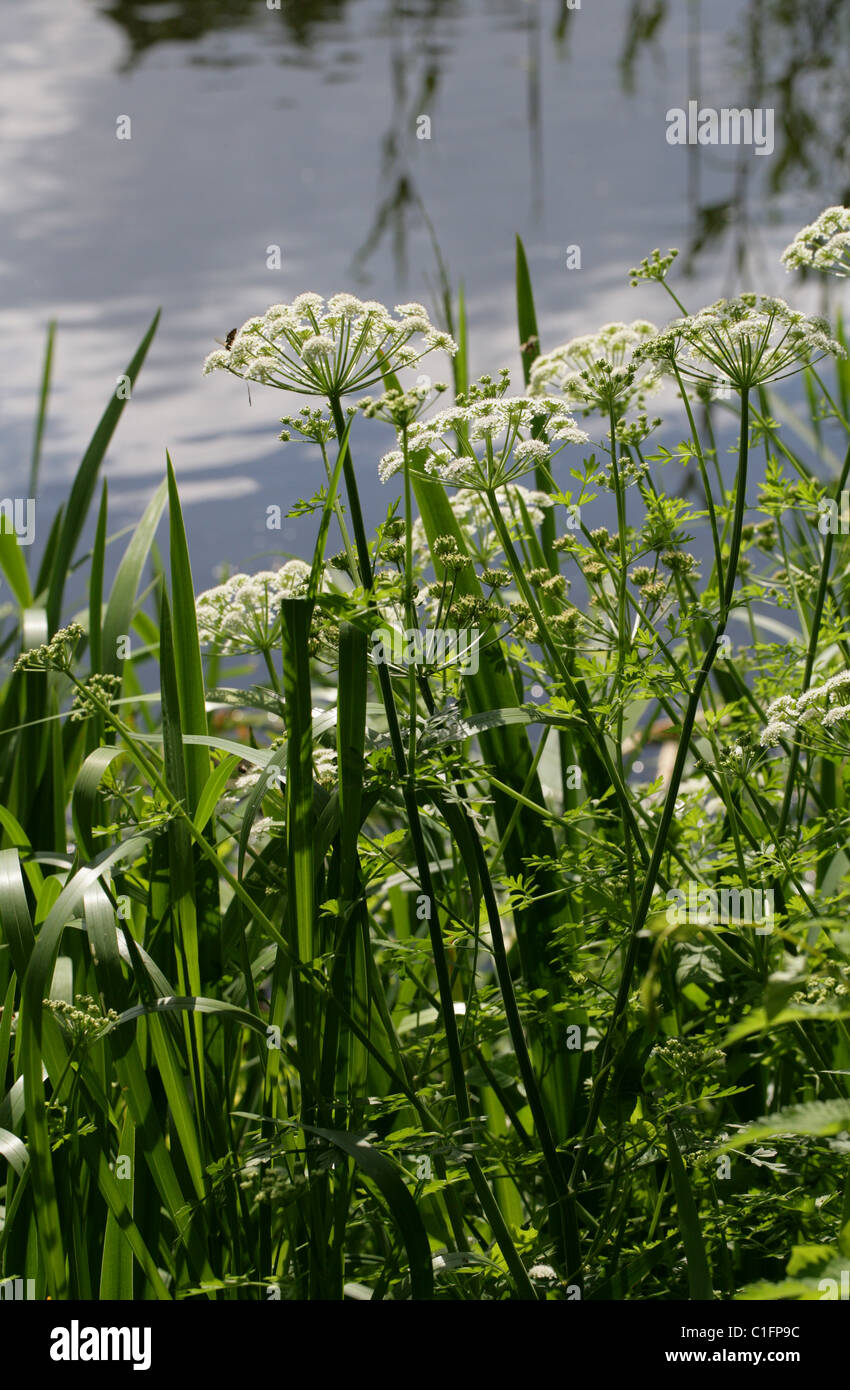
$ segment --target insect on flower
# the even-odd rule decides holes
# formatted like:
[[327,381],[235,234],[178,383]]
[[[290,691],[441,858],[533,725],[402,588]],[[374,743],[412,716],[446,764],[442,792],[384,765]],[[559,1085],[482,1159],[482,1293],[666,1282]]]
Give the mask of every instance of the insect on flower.
[[265,314],[248,320],[227,341],[225,348],[209,354],[203,367],[206,373],[221,368],[245,379],[305,394],[340,397],[384,380],[384,372],[413,366],[434,349],[456,354],[457,346],[448,334],[434,329],[422,304],[398,304],[393,314],[381,303],[360,300],[349,294],[337,294],[327,301],[316,293],[299,295],[291,304],[270,305]]

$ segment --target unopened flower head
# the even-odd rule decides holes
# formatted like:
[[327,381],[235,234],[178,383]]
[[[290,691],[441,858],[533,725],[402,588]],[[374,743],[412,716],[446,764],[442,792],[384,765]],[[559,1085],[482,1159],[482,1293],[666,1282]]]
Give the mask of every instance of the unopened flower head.
[[57,630],[49,642],[24,651],[17,659],[14,667],[15,671],[26,670],[50,670],[69,671],[76,644],[86,635],[83,628],[78,622],[73,622],[65,628]]
[[[281,441],[288,442],[294,434],[305,440],[309,440],[321,446],[325,445],[337,435],[333,416],[319,408],[305,406],[300,409],[298,415],[281,417],[281,424],[285,427],[280,435]],[[354,407],[349,406],[346,411],[350,414],[354,412]]]
[[248,654],[271,650],[279,643],[281,635],[281,605],[284,598],[306,596],[311,567],[301,560],[290,560],[276,571],[265,571],[253,575],[235,574],[220,585],[199,595],[195,602],[200,640],[210,643],[222,655]]
[[813,223],[803,228],[783,252],[781,260],[789,272],[794,269],[813,269],[843,277],[850,273],[850,209],[840,206],[832,206],[825,209]]
[[667,328],[637,348],[636,356],[699,383],[728,384],[741,392],[793,374],[827,354],[846,356],[842,346],[830,336],[828,322],[791,309],[784,300],[748,292],[732,299],[720,300],[693,315],[674,320]]
[[636,320],[630,324],[618,322],[606,324],[596,333],[577,337],[535,360],[531,368],[529,390],[532,395],[538,396],[555,388],[562,392],[567,402],[576,407],[609,411],[615,403],[627,403],[656,386],[658,370],[645,362],[639,368],[635,361],[636,349],[657,334],[656,325],[644,320]]
[[221,368],[245,379],[310,395],[337,397],[365,389],[383,379],[382,373],[412,366],[432,350],[440,349],[454,355],[458,348],[449,335],[434,328],[421,304],[399,304],[393,313],[377,301],[363,301],[350,294],[337,294],[326,302],[319,294],[302,294],[290,304],[273,304],[263,316],[251,318],[238,330],[230,346],[210,353],[204,364],[205,374]]
[[120,694],[122,683],[121,678],[112,674],[95,672],[76,690],[69,715],[71,722],[80,721],[111,707]]
[[666,255],[662,256],[659,248],[655,248],[649,257],[644,257],[639,266],[630,268],[631,286],[636,287],[640,281],[655,281],[660,283],[664,282],[671,267],[679,254],[678,248],[670,248]]
[[48,1009],[63,1029],[70,1034],[76,1046],[84,1048],[113,1027],[120,1015],[112,1008],[105,1013],[90,995],[75,994],[73,1004],[63,999],[46,998],[42,1001],[44,1007]]
[[[476,490],[462,489],[449,497],[450,506],[463,536],[467,550],[477,564],[485,568],[497,565],[503,557],[502,545],[494,529],[491,515],[487,503]],[[518,526],[523,525],[523,519],[526,514],[532,526],[539,527],[553,503],[549,494],[527,488],[517,483],[511,483],[497,490],[496,495],[501,512]],[[415,566],[424,569],[431,561],[431,547],[421,518],[416,518],[411,531]]]
[[[441,382],[432,384],[426,376],[408,390],[391,388],[376,399],[367,396],[359,402],[359,407],[366,418],[378,419],[391,424],[402,437],[427,408],[435,394],[440,394],[448,389],[447,384]],[[388,477],[401,466],[402,458],[400,454],[398,463],[387,472]],[[383,459],[378,471],[384,482],[386,467]]]

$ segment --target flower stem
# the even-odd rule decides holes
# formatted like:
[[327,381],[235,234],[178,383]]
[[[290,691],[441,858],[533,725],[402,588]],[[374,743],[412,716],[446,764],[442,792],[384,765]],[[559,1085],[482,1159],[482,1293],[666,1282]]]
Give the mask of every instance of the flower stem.
[[586,1123],[575,1153],[570,1186],[573,1191],[579,1175],[584,1150],[595,1129],[607,1087],[617,1029],[626,1011],[637,958],[639,935],[645,925],[675,811],[676,802],[702,693],[716,656],[719,638],[725,629],[733,597],[745,510],[749,441],[749,391],[744,389],[741,396],[741,418],[738,468],[736,478],[736,501],[730,548],[717,626],[690,695],[682,722],[680,739],[650,862],[633,922],[612,1014],[600,1052],[599,1066],[591,1095]]
[[618,799],[625,820],[635,840],[642,860],[646,864],[649,859],[649,853],[621,777],[612,760],[602,731],[597,724],[587,696],[574,679],[560,652],[550,637],[545,618],[525,574],[500,508],[495,491],[489,490],[486,495],[496,531],[518,587],[531,612],[541,640],[558,672],[568,694],[579,708],[589,731],[595,735],[598,755]]
[[[390,677],[385,662],[377,665],[380,689],[409,825],[421,890],[429,905],[428,925],[452,1080],[459,1120],[464,1127],[470,1123],[471,1111],[454,1005],[450,972],[442,934],[427,848],[416,797],[415,783],[410,774]],[[476,1155],[466,1159],[469,1175],[508,1266],[523,1297],[537,1300],[533,1286],[511,1240],[500,1211]],[[350,448],[346,445],[343,468],[362,584],[367,594],[370,610],[378,611],[372,595],[374,583],[368,544]],[[345,424],[339,398],[329,397],[330,405],[339,437],[344,438]]]

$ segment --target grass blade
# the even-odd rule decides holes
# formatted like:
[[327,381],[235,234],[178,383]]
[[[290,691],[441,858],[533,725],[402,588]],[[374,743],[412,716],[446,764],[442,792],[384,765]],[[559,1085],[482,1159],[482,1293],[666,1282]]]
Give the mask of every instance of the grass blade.
[[[126,397],[113,392],[85,453],[73,483],[58,536],[54,554],[47,599],[47,609],[50,631],[54,632],[59,627],[65,585],[75,549],[85,523],[101,464],[126,403]],[[158,310],[124,374],[134,385],[157,328],[160,315]]]

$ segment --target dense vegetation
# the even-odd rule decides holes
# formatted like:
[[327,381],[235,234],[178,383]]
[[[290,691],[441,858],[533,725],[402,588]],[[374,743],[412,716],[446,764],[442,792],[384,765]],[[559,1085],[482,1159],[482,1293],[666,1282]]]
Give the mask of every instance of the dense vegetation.
[[[130,537],[111,535],[102,462],[128,393],[111,398],[48,539],[38,575],[29,572],[10,504],[0,540],[6,676],[0,707],[0,1278],[33,1278],[38,1298],[529,1299],[823,1298],[850,1261],[850,957],[846,755],[850,739],[846,485],[850,466],[850,377],[842,330],[750,294],[689,314],[668,281],[676,256],[655,253],[632,273],[634,301],[656,313],[667,290],[679,316],[662,332],[643,319],[611,325],[541,356],[529,274],[519,246],[517,292],[522,379],[468,379],[464,300],[443,302],[447,332],[434,330],[423,307],[304,295],[249,321],[206,365],[317,401],[284,420],[283,438],[310,443],[320,486],[294,510],[316,539],[312,563],[288,560],[196,595],[173,468]],[[850,214],[832,209],[787,254],[787,264],[841,273]],[[357,485],[377,465],[389,499],[385,521],[368,536]],[[362,416],[381,422],[388,442],[380,463],[361,451]],[[435,411],[430,370],[449,353],[452,404]],[[781,380],[797,372],[804,414],[790,408]],[[32,473],[36,478],[49,380],[48,353]],[[125,374],[134,383],[157,325],[153,324]],[[154,537],[167,512],[169,561],[162,567]],[[85,575],[87,606],[68,608]]]

